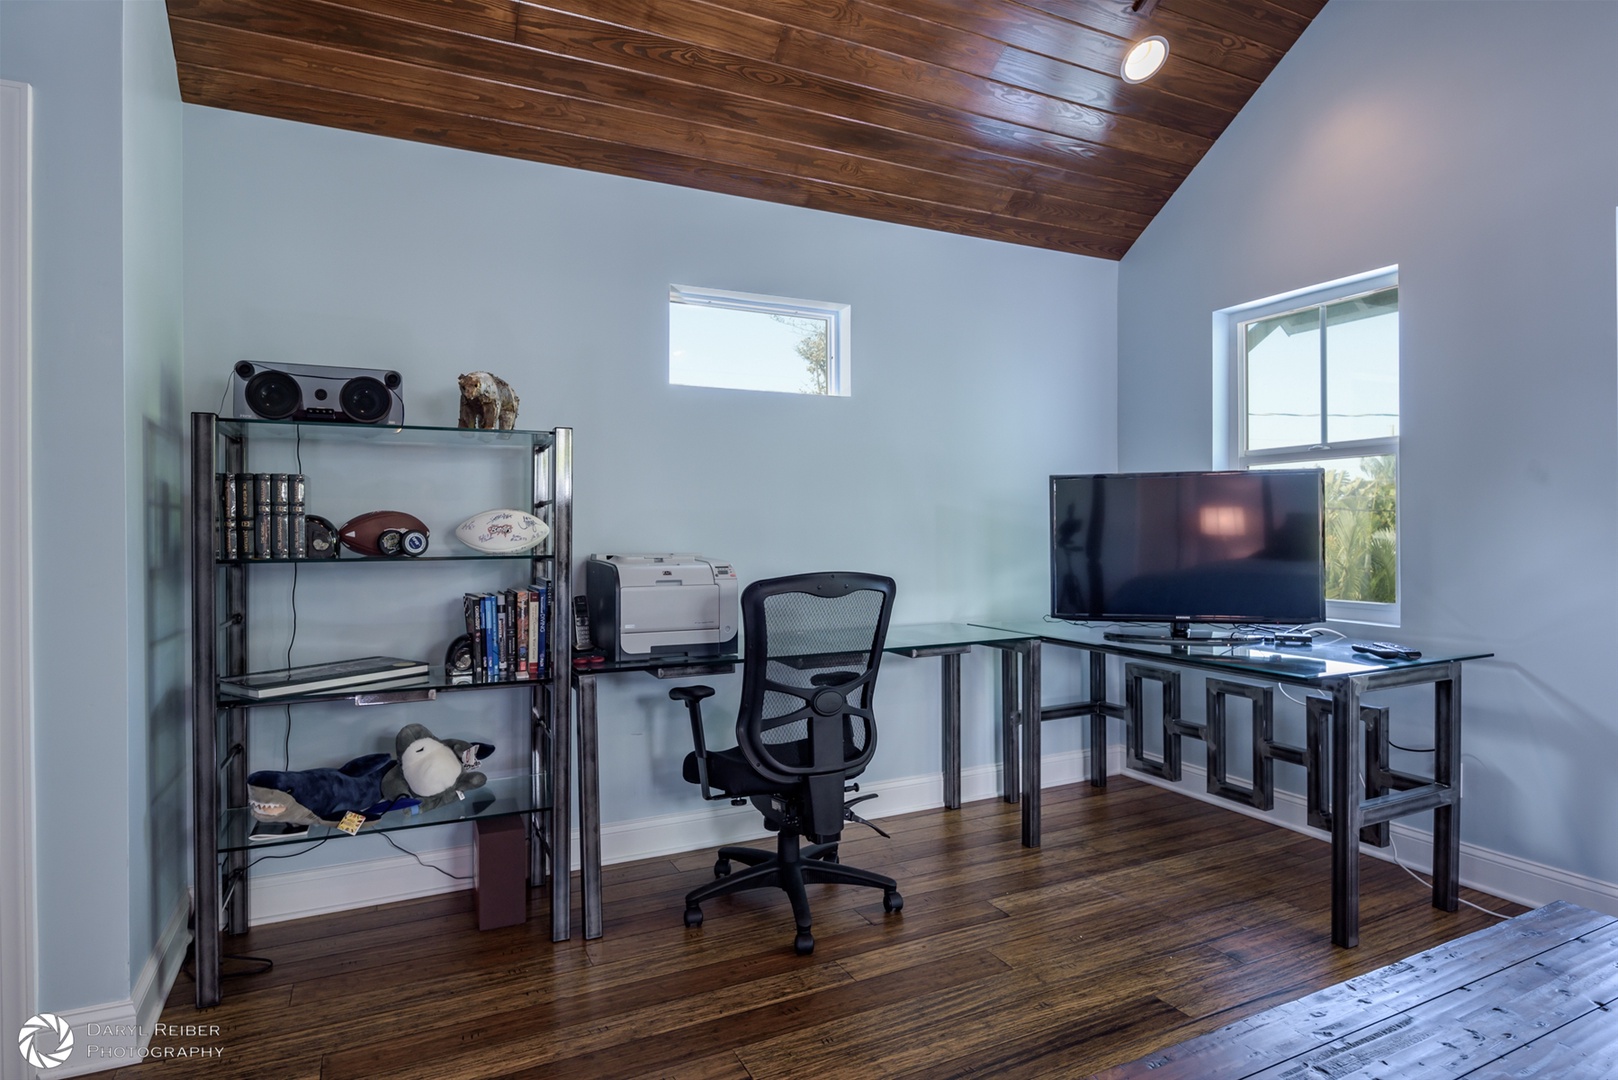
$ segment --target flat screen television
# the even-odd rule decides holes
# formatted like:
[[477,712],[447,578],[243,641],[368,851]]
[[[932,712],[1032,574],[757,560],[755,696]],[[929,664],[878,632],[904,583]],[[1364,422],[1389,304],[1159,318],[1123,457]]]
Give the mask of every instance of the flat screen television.
[[[1168,624],[1170,640],[1191,638],[1191,623],[1295,625],[1324,620],[1323,473],[1317,469],[1051,476],[1051,614],[1058,619],[1093,622],[1147,622]],[[1118,634],[1129,639],[1153,639],[1162,635]]]

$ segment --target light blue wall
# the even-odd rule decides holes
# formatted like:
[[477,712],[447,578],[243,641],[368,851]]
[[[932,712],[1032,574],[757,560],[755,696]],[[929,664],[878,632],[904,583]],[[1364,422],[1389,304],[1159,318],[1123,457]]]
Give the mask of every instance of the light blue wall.
[[33,319],[36,832],[40,1007],[59,1011],[128,1001],[137,973],[151,955],[162,923],[182,898],[188,876],[183,691],[185,679],[184,596],[177,499],[184,457],[178,431],[180,354],[179,101],[164,9],[159,3],[5,1],[0,7],[0,75],[35,87]]
[[[898,622],[1046,608],[1046,475],[1113,465],[1116,264],[671,187],[190,106],[185,109],[186,399],[189,408],[217,410],[230,364],[239,359],[394,367],[403,373],[410,421],[454,424],[456,373],[483,368],[506,377],[522,396],[519,426],[575,428],[575,552],[690,550],[734,560],[744,581],[805,569],[874,569],[899,580]],[[668,386],[666,293],[671,282],[852,303],[853,397],[832,400]],[[677,774],[690,734],[662,683],[632,676],[603,682],[603,817],[609,822],[697,810],[703,804]],[[297,658],[352,652],[357,638],[436,656],[453,630],[454,581],[405,573],[374,576],[377,619],[343,619],[345,579],[306,568],[299,584]],[[937,661],[892,661],[877,700],[885,732],[873,779],[937,772]],[[509,725],[488,695],[460,695],[462,714],[369,709],[389,715],[294,726],[294,766],[327,765],[382,747],[399,723]],[[968,766],[991,762],[992,656],[967,664]],[[274,664],[287,644],[287,580],[255,576],[255,605],[269,618],[253,649]],[[342,515],[374,508],[330,479],[309,505]],[[265,716],[254,764],[280,767],[282,720]],[[737,685],[721,679],[714,731],[729,723]],[[277,872],[318,864],[324,851],[273,867]],[[454,498],[452,480],[433,480],[433,499]],[[444,840],[412,833],[412,847]]]
[[[0,13],[0,72],[35,87],[34,264],[34,410],[35,740],[40,1006],[55,1010],[119,1000],[130,994],[129,887],[128,778],[128,583],[123,554],[127,547],[122,341],[121,84],[122,18],[117,3],[7,3]],[[96,528],[70,526],[85,508],[100,508]]]
[[1391,264],[1400,266],[1402,342],[1401,525],[1405,624],[1397,631],[1342,627],[1357,636],[1455,639],[1496,650],[1498,659],[1468,667],[1466,689],[1464,840],[1605,882],[1618,882],[1618,852],[1607,825],[1618,815],[1618,717],[1613,712],[1610,645],[1618,538],[1618,385],[1615,381],[1615,209],[1618,205],[1618,70],[1609,53],[1618,35],[1618,5],[1573,2],[1364,2],[1332,0],[1123,261],[1120,268],[1119,463],[1129,469],[1206,467],[1212,440],[1211,313],[1224,307]]
[[[129,995],[128,835],[121,818],[127,811],[127,579],[122,554],[126,547],[121,296],[121,14],[117,3],[66,4],[6,3],[0,13],[0,74],[35,87],[34,264],[34,498],[36,790],[40,1006],[62,1008],[116,1000]],[[89,507],[100,508],[95,528],[63,526]],[[95,633],[86,635],[87,616],[94,619]]]
[[181,403],[182,110],[165,6],[139,1],[124,6],[123,117],[124,453],[127,591],[131,624],[128,639],[129,763],[130,964],[137,979],[189,882],[188,810],[190,795],[186,692],[188,669],[184,509],[186,424]]

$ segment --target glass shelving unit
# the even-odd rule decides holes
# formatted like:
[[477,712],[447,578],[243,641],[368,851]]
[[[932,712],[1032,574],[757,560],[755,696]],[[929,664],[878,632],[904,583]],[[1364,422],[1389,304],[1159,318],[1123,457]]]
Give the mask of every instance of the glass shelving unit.
[[[301,836],[253,840],[246,785],[254,713],[344,700],[363,705],[434,701],[442,694],[523,691],[528,695],[529,767],[526,774],[496,777],[453,802],[426,812],[394,811],[362,826],[361,835],[523,815],[528,818],[529,884],[550,886],[552,938],[565,941],[570,935],[570,879],[567,862],[571,807],[570,683],[572,460],[572,430],[534,431],[234,419],[193,413],[190,498],[190,561],[192,582],[194,875],[197,1006],[209,1007],[220,1002],[221,936],[248,929],[249,866],[258,852],[272,848],[279,853],[348,835],[320,825]],[[546,675],[538,679],[474,682],[452,681],[438,665],[418,683],[253,699],[220,693],[220,679],[247,673],[248,637],[253,621],[249,583],[257,567],[294,566],[326,573],[400,574],[424,583],[438,565],[480,562],[548,581]],[[364,557],[345,550],[338,558],[220,558],[217,474],[251,472],[254,462],[308,452],[325,463],[349,456],[361,470],[398,447],[416,454],[453,456],[456,468],[475,470],[483,462],[527,478],[527,491],[512,492],[510,506],[526,505],[547,523],[550,533],[538,549],[517,554],[487,554],[445,544],[418,557]]]

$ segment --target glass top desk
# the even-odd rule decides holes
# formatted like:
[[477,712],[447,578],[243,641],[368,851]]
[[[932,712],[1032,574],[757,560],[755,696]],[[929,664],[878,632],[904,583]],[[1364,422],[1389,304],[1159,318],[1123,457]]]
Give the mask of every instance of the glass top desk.
[[[1235,645],[1211,641],[1137,642],[1108,640],[1102,628],[1037,618],[990,623],[994,628],[1031,635],[1020,648],[1020,691],[1015,694],[1021,739],[1023,843],[1040,845],[1040,722],[1066,717],[1090,718],[1091,784],[1104,787],[1108,717],[1125,721],[1128,767],[1171,781],[1180,780],[1180,739],[1196,737],[1207,744],[1209,793],[1267,811],[1274,804],[1270,770],[1276,759],[1305,767],[1308,778],[1310,824],[1330,830],[1332,846],[1332,941],[1348,948],[1358,944],[1359,841],[1385,844],[1388,821],[1427,810],[1433,812],[1433,905],[1454,912],[1458,903],[1461,670],[1463,663],[1494,655],[1486,650],[1410,644],[1423,652],[1416,660],[1386,660],[1353,651],[1349,640],[1292,647],[1253,643]],[[1434,760],[1431,777],[1392,770],[1387,761],[1387,709],[1362,705],[1361,696],[1377,690],[1430,684],[1434,691]],[[1073,704],[1046,707],[1041,700],[1040,665],[1043,644],[1089,652],[1089,700]],[[1253,709],[1253,784],[1246,788],[1227,777],[1225,702],[1232,696],[1251,701]],[[1299,749],[1274,740],[1271,690],[1254,682],[1301,686],[1307,694],[1307,745]],[[1145,751],[1142,685],[1147,680],[1162,684],[1162,755],[1154,760]],[[1205,724],[1188,723],[1180,714],[1179,669],[1194,669],[1207,676]],[[1105,658],[1110,654],[1124,658],[1125,704],[1108,701]]]
[[[572,675],[578,734],[581,888],[585,939],[602,937],[599,753],[596,679],[602,675],[639,672],[665,679],[685,679],[732,673],[743,660],[739,652],[715,656],[659,656],[575,666]],[[939,657],[941,661],[942,767],[945,806],[954,809],[961,805],[960,657],[976,644],[1007,650],[1022,648],[1030,639],[1029,632],[959,623],[931,623],[890,627],[883,652],[912,658]],[[1016,802],[1018,787],[1016,778],[1014,714],[1002,708],[1002,732],[1005,798]],[[1002,666],[1002,678],[1016,675],[1008,652]]]

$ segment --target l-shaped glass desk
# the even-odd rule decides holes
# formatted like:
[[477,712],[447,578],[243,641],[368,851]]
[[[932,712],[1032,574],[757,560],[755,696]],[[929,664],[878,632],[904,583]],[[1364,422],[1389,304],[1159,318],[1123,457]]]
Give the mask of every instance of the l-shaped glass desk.
[[[1433,905],[1451,913],[1458,903],[1461,664],[1493,655],[1482,650],[1423,648],[1419,660],[1385,660],[1352,651],[1347,641],[1289,648],[1257,643],[1233,645],[1199,641],[1152,643],[1109,640],[1100,627],[1038,619],[891,626],[884,649],[888,654],[941,658],[941,722],[944,804],[958,809],[961,789],[960,657],[978,644],[1001,652],[1000,734],[1004,799],[1022,804],[1022,843],[1040,846],[1042,723],[1065,718],[1089,718],[1090,783],[1106,787],[1107,719],[1124,721],[1129,768],[1172,781],[1180,780],[1180,741],[1200,738],[1207,746],[1208,789],[1213,794],[1265,811],[1273,806],[1272,767],[1276,760],[1304,767],[1307,774],[1309,824],[1331,831],[1332,846],[1332,941],[1346,948],[1359,943],[1359,841],[1385,845],[1392,819],[1430,811],[1434,814]],[[732,673],[740,655],[706,657],[665,656],[598,663],[573,670],[578,738],[582,913],[586,940],[602,934],[597,676],[638,671],[669,680]],[[1388,710],[1361,703],[1367,692],[1430,684],[1434,691],[1434,763],[1429,777],[1394,770],[1388,762]],[[1042,649],[1046,644],[1089,653],[1088,699],[1077,703],[1044,705],[1041,688]],[[1252,703],[1252,782],[1245,786],[1230,777],[1225,703],[1233,696]],[[1270,683],[1302,687],[1307,697],[1306,746],[1291,746],[1275,739]],[[1206,723],[1184,721],[1180,708],[1180,670],[1206,674]],[[1149,681],[1162,686],[1161,753],[1154,758],[1146,748],[1143,684]],[[1106,659],[1110,654],[1124,658],[1125,702],[1108,700]]]

